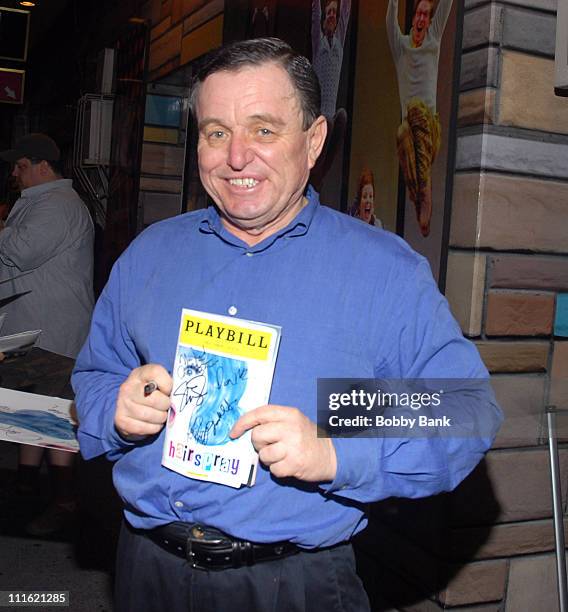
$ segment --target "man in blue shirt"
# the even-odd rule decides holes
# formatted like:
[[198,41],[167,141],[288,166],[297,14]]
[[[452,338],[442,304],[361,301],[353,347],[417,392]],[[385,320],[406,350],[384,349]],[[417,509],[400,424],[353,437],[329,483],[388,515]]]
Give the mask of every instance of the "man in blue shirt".
[[[349,539],[366,525],[364,503],[392,496],[421,497],[452,489],[475,467],[492,441],[488,438],[318,438],[316,418],[317,378],[351,378],[485,378],[487,373],[474,346],[463,338],[431,276],[427,262],[398,238],[319,205],[318,195],[306,184],[326,137],[326,121],[319,111],[319,86],[309,62],[276,38],[238,42],[214,52],[195,77],[191,101],[199,132],[198,151],[200,179],[216,205],[154,225],[133,242],[115,266],[95,310],[90,336],[78,359],[74,377],[81,449],[86,458],[106,453],[115,462],[114,483],[124,503],[126,521],[121,534],[117,559],[116,609],[123,610],[368,610],[368,601],[356,574]],[[255,485],[238,489],[187,478],[160,465],[171,380],[182,307],[281,326],[282,336],[269,403],[244,414],[231,431],[235,438],[250,430],[261,463]],[[500,410],[489,400],[471,409],[497,426]]]

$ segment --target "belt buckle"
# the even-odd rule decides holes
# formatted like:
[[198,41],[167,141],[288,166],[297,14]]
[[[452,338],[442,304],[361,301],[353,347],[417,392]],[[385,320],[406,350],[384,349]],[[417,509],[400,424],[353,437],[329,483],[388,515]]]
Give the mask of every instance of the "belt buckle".
[[[207,531],[200,525],[195,525],[191,527],[188,535],[186,545],[186,558],[193,569],[209,570],[210,569],[222,569],[225,567],[231,567],[231,558],[228,559],[229,562],[221,567],[215,565],[214,555],[207,552],[207,547],[222,544],[224,540],[220,537],[215,538],[207,537]],[[203,546],[200,551],[194,544],[202,544]]]

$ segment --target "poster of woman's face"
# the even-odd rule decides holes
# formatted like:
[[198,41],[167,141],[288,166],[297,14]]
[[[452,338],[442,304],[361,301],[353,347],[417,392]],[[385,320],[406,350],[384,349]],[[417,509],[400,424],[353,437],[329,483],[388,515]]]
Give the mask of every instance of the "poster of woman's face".
[[365,222],[370,223],[374,215],[374,186],[370,183],[368,183],[362,188],[361,193],[359,207],[359,218]]
[[356,197],[348,210],[350,214],[367,224],[382,228],[382,223],[375,210],[375,185],[373,172],[367,168],[363,168],[360,174],[358,188]]

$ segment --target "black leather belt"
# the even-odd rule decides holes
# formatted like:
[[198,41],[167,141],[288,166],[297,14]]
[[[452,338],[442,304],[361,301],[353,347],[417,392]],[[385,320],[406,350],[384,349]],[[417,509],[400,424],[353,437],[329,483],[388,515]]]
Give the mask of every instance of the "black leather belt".
[[279,559],[295,554],[300,550],[297,546],[289,542],[279,542],[268,544],[260,544],[234,538],[216,529],[201,525],[175,522],[150,530],[142,531],[145,535],[165,550],[188,561],[194,569],[220,570],[231,568],[236,568],[261,562]]

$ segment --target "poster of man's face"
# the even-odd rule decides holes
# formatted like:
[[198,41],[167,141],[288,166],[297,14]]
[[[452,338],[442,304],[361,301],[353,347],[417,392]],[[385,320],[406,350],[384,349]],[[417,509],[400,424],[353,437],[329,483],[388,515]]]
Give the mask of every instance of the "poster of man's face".
[[433,3],[428,0],[421,0],[416,3],[412,20],[412,26],[411,30],[412,36],[412,41],[415,48],[420,47],[423,43],[430,26],[433,7]]
[[338,6],[338,2],[335,0],[328,0],[325,4],[323,19],[322,30],[323,34],[329,38],[331,38],[335,33],[337,26]]

